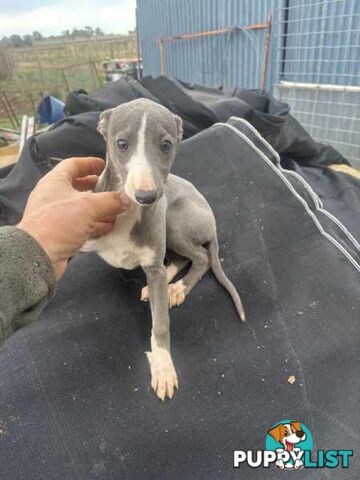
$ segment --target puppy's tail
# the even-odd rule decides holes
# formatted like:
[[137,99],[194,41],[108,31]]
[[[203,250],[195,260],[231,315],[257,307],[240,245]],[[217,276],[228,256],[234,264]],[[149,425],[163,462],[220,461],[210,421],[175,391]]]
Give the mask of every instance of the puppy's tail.
[[227,290],[230,295],[232,299],[240,319],[243,323],[245,320],[245,314],[242,302],[238,292],[232,282],[228,278],[225,273],[222,267],[219,257],[219,246],[217,237],[216,236],[210,241],[208,250],[209,258],[209,262],[212,270],[216,278],[221,285]]

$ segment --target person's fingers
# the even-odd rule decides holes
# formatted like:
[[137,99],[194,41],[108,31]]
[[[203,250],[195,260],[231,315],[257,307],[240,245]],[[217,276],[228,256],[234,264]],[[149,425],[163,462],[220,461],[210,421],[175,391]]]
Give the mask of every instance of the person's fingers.
[[70,158],[64,160],[53,169],[48,175],[53,177],[54,176],[59,176],[64,178],[72,184],[78,179],[89,175],[99,175],[102,171],[104,169],[105,163],[101,158],[93,157],[76,157]]
[[87,193],[86,195],[92,208],[90,214],[94,220],[98,221],[104,217],[113,216],[122,213],[127,210],[130,205],[131,201],[124,193],[114,192],[100,192],[98,193]]
[[90,190],[93,190],[99,178],[97,175],[88,175],[88,176],[76,179],[73,183],[73,187],[77,190],[82,192]]
[[96,222],[94,228],[93,232],[90,238],[92,239],[100,237],[110,232],[112,229],[114,225],[113,223],[103,222]]
[[108,217],[104,217],[99,220],[101,222],[110,223],[114,223],[116,218],[116,216],[106,216]]

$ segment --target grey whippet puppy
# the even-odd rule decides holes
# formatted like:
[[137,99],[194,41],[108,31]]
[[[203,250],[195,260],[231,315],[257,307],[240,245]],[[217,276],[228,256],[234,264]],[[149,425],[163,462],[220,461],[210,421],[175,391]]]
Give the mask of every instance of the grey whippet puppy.
[[[98,181],[95,191],[124,191],[132,201],[129,209],[117,217],[112,231],[105,236],[86,243],[81,251],[96,251],[103,259],[114,267],[132,269],[141,266],[146,274],[148,286],[142,289],[142,300],[150,300],[152,319],[151,351],[147,352],[151,373],[151,386],[162,401],[166,397],[172,398],[174,391],[178,386],[177,376],[170,353],[170,330],[169,307],[181,304],[192,289],[207,271],[211,268],[220,284],[224,286],[231,296],[241,320],[245,319],[242,303],[234,286],[225,275],[219,259],[215,218],[210,207],[204,198],[190,182],[169,173],[175,157],[177,145],[182,137],[182,120],[164,107],[148,99],[138,99],[101,113],[98,128],[107,142],[107,161],[106,166]],[[192,264],[187,274],[180,281],[167,285],[190,260]],[[166,267],[164,261],[167,250],[176,254]]]

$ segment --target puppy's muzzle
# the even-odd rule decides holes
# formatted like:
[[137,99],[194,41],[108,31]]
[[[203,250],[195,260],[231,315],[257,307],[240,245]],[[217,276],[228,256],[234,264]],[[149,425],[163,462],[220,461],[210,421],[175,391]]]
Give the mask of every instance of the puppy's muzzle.
[[155,202],[155,201],[157,197],[157,191],[155,190],[135,190],[135,198],[138,203],[144,205],[149,205]]

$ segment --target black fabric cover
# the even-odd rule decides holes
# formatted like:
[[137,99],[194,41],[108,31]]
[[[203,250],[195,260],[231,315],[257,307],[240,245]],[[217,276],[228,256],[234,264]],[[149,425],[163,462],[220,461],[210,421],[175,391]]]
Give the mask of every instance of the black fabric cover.
[[[124,272],[111,268],[93,254],[75,258],[60,283],[57,295],[38,322],[14,334],[0,349],[0,408],[2,425],[1,468],[3,478],[30,479],[196,479],[265,478],[279,478],[279,470],[232,469],[233,449],[263,449],[267,429],[276,421],[290,417],[305,423],[311,430],[318,449],[355,449],[350,470],[326,470],[327,479],[356,479],[359,471],[358,442],[359,346],[359,272],[339,248],[321,233],[312,216],[271,165],[258,154],[251,141],[246,141],[230,127],[217,125],[182,143],[174,171],[194,182],[211,203],[217,219],[224,267],[240,291],[246,308],[248,321],[245,325],[239,323],[230,299],[209,273],[194,290],[184,305],[171,311],[173,356],[180,377],[180,388],[172,401],[161,404],[150,390],[148,366],[143,352],[149,348],[150,314],[148,306],[138,301],[144,278],[140,271]],[[318,470],[297,471],[297,478],[319,479]],[[286,381],[291,374],[296,376],[293,386]],[[284,478],[290,478],[291,473],[280,472]]]
[[353,234],[358,240],[360,237],[360,180],[346,174],[336,172],[330,169],[320,165],[304,166],[300,168],[296,162],[291,162],[290,167],[301,175],[312,187],[316,192],[328,210],[336,215],[341,221]]
[[[236,96],[230,98],[218,90],[199,86],[193,87],[161,76],[162,90],[166,91],[166,84],[172,85],[171,94],[175,97],[174,101],[168,101],[165,105],[176,113],[182,116],[188,136],[198,133],[215,119],[219,122],[226,122],[233,116],[248,120],[279,153],[281,163],[285,168],[303,172],[315,191],[328,202],[327,207],[344,221],[350,230],[359,231],[359,206],[360,198],[359,181],[346,175],[335,173],[327,169],[326,165],[336,163],[347,163],[340,154],[330,147],[321,145],[315,142],[289,113],[289,107],[266,94],[248,90],[233,89],[225,94]],[[94,155],[105,159],[105,142],[96,129],[100,110],[114,106],[130,98],[123,93],[128,83],[124,80],[110,85],[90,96],[85,94],[69,96],[67,109],[71,111],[73,97],[77,99],[81,108],[74,108],[74,112],[83,109],[84,113],[67,117],[56,124],[48,131],[34,137],[26,144],[19,161],[12,170],[0,170],[0,224],[14,224],[19,221],[28,195],[38,179],[55,164],[53,158],[65,158],[71,156],[81,156]],[[181,94],[179,98],[189,97],[180,112],[175,106],[181,103],[176,96],[176,88]],[[131,89],[136,88],[139,97],[143,87],[140,83],[132,80]],[[153,78],[144,79],[147,86],[157,83]],[[89,106],[88,99],[93,108],[95,101],[97,111],[86,111]],[[206,108],[201,108],[201,101],[207,104]],[[188,118],[196,118],[192,124]],[[151,93],[147,93],[148,98],[152,98]],[[187,109],[192,115],[186,115]],[[337,202],[338,195],[342,201]],[[187,95],[182,90],[186,88]]]
[[[232,117],[227,124],[214,125],[181,143],[173,171],[193,182],[207,198],[216,215],[224,268],[242,295],[248,323],[240,324],[230,298],[208,273],[181,307],[172,310],[172,353],[181,384],[173,399],[162,404],[149,388],[149,371],[144,352],[148,349],[151,324],[149,306],[138,299],[145,281],[142,271],[115,270],[92,253],[75,257],[59,284],[56,298],[49,304],[39,321],[15,333],[0,349],[0,464],[1,480],[64,480],[117,479],[148,480],[276,479],[280,478],[356,480],[359,473],[359,320],[359,247],[354,237],[359,238],[359,180],[331,171],[320,162],[298,162],[295,157],[285,157],[293,172],[282,170],[277,154],[246,123]],[[1,224],[18,222],[27,197],[37,180],[60,159],[72,155],[105,155],[105,144],[96,129],[99,112],[89,112],[64,119],[49,131],[31,138],[16,165],[0,177]],[[303,422],[312,431],[316,449],[354,449],[350,470],[304,470],[293,473],[271,469],[232,468],[233,449],[264,449],[266,433],[275,422],[288,418]],[[257,114],[247,102],[271,103],[272,99],[248,91],[246,102],[240,90],[231,100],[244,109],[244,116],[255,124]],[[178,89],[188,89],[195,102],[208,98],[208,109],[214,111],[208,96],[225,97],[225,93],[173,82]],[[301,141],[297,142],[294,122],[286,135],[288,151],[300,152]],[[325,209],[336,215],[349,229],[353,236],[322,209],[321,199]],[[301,179],[307,178],[320,197]],[[290,375],[297,377],[294,384],[287,383]],[[313,141],[303,147],[313,149]]]
[[232,116],[244,118],[254,125],[262,135],[281,155],[285,163],[291,160],[304,164],[322,164],[347,163],[345,159],[336,151],[332,147],[323,145],[314,141],[297,120],[290,115],[290,108],[286,103],[276,100],[266,92],[236,88],[228,88],[224,92],[218,89],[193,85],[175,80],[162,76],[155,78],[147,76],[140,82],[122,79],[107,86],[89,95],[83,91],[70,93],[65,108],[67,114],[72,115],[91,110],[101,111],[139,97],[143,97],[158,101],[175,113],[181,116],[184,122],[184,138],[190,137],[217,122],[225,122]]
[[110,83],[105,87],[95,91],[88,95],[86,91],[82,89],[71,92],[68,96],[64,110],[67,115],[71,115],[91,111],[101,111],[138,98],[143,97],[148,98],[154,101],[158,101],[156,97],[146,90],[140,83],[134,80],[121,79],[115,82]]
[[34,136],[26,143],[18,161],[3,177],[0,170],[0,225],[13,225],[19,222],[29,194],[39,179],[56,164],[56,160],[76,156],[96,156],[105,159],[105,143],[102,136],[96,130],[99,114],[98,112],[88,112],[72,117],[67,117],[56,124],[48,131]]

